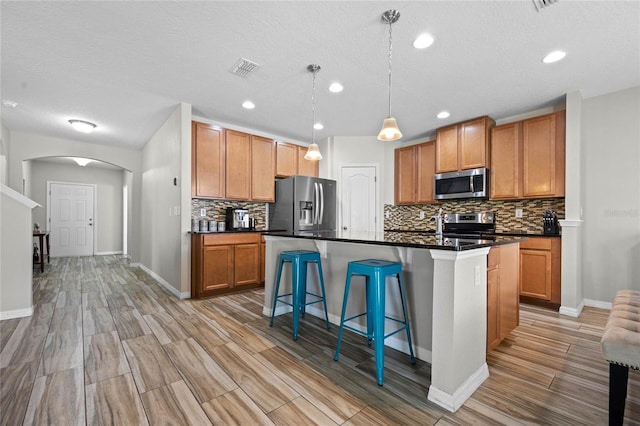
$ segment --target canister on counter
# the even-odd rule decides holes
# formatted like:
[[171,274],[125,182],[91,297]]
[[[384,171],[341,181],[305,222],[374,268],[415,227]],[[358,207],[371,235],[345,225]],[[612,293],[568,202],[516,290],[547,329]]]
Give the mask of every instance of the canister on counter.
[[219,232],[221,232],[225,231],[225,223],[224,221],[220,221],[218,222],[218,226],[217,228]]
[[208,223],[208,230],[211,232],[216,232],[218,229],[218,222],[214,220],[210,220]]
[[192,222],[191,231],[194,232],[198,232],[199,230],[199,220],[194,218],[192,218]]
[[201,219],[200,222],[200,232],[207,232],[208,230],[208,220],[204,219]]

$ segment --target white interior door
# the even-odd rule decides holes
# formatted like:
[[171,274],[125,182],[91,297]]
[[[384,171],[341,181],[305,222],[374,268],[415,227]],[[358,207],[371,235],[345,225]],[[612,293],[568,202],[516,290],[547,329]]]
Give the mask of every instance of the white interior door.
[[340,187],[341,223],[342,229],[352,232],[372,232],[376,230],[376,214],[377,210],[376,191],[376,166],[342,166],[341,171]]
[[94,208],[95,186],[82,184],[51,183],[49,190],[49,224],[51,253],[52,257],[67,256],[90,256],[94,254]]

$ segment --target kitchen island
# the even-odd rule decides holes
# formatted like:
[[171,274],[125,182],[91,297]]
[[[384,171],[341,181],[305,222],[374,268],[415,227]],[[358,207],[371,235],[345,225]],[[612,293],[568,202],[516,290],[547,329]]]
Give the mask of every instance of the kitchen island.
[[[407,300],[416,357],[431,363],[431,382],[428,399],[450,411],[456,411],[489,375],[486,360],[487,304],[487,255],[492,246],[520,243],[521,238],[508,236],[485,238],[462,236],[437,236],[429,233],[397,232],[374,233],[324,232],[287,233],[267,232],[264,236],[266,243],[266,265],[264,315],[271,316],[277,260],[282,250],[315,250],[320,252],[322,259],[329,319],[334,324],[339,324],[343,298],[347,265],[350,261],[372,258],[402,262],[407,292]],[[365,312],[364,286],[352,285],[346,314]],[[401,304],[397,286],[387,286],[387,315],[401,317]],[[384,342],[388,345],[408,354],[408,346],[403,334],[399,333]],[[290,292],[291,277],[287,267],[283,273],[280,294]],[[318,292],[317,276],[311,267],[308,279],[308,291]],[[309,306],[306,312],[323,318],[323,311]],[[276,315],[288,312],[292,309],[287,306],[276,308]],[[363,316],[360,328],[366,328]]]

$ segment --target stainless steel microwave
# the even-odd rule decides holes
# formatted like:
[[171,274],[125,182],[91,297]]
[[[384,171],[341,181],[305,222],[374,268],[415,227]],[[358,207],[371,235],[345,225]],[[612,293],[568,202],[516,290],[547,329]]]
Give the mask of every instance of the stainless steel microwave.
[[478,168],[476,169],[464,170],[455,172],[443,173],[434,175],[434,198],[438,200],[443,199],[483,198],[489,197],[489,170],[485,168]]

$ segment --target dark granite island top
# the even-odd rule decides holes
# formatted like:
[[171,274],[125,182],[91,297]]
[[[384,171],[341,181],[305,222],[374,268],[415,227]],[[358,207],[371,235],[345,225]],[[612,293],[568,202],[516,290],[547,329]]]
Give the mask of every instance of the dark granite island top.
[[332,231],[325,231],[315,232],[309,231],[290,233],[292,232],[276,232],[264,231],[263,235],[294,238],[368,244],[395,246],[428,249],[434,249],[456,251],[462,251],[505,244],[519,243],[528,239],[525,235],[514,236],[510,235],[469,235],[447,234],[440,237],[430,232],[402,231],[366,232]]

